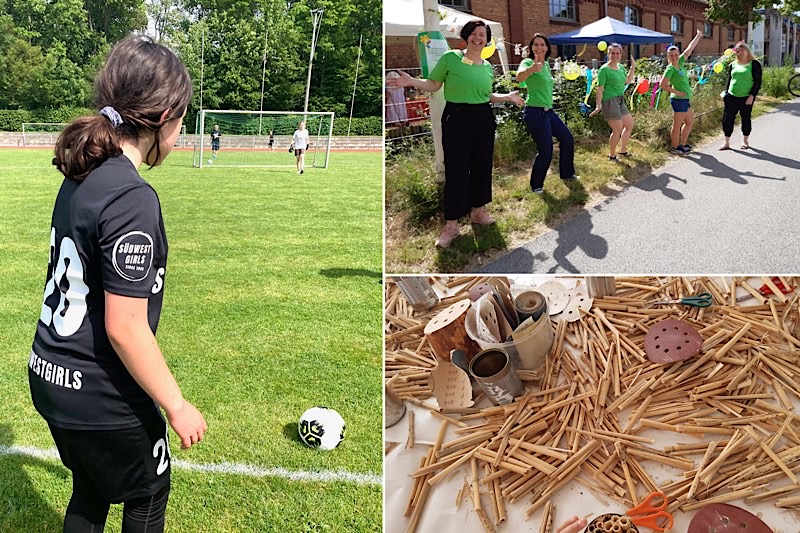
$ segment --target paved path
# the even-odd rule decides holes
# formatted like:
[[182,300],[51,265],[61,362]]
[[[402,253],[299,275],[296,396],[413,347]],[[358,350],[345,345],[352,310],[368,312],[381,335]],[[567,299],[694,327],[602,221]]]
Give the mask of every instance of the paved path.
[[800,273],[800,99],[795,99],[773,112],[754,120],[750,150],[741,150],[741,133],[738,123],[731,140],[732,151],[718,151],[722,136],[688,155],[676,158],[647,178],[575,216],[561,225],[480,268],[481,273],[659,273],[685,274],[736,273]]

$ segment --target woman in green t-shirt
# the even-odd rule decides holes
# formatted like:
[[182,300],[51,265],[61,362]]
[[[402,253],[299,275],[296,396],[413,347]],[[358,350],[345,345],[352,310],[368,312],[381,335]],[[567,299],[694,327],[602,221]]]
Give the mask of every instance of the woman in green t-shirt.
[[634,121],[624,102],[623,94],[625,87],[634,80],[635,60],[631,56],[631,64],[629,73],[620,62],[622,55],[622,46],[617,43],[613,43],[608,46],[608,62],[599,68],[596,102],[596,109],[588,116],[593,116],[601,111],[612,130],[609,140],[609,161],[618,161],[617,154],[628,157],[627,145],[631,137]]
[[736,114],[741,114],[741,125],[743,136],[742,149],[749,149],[749,136],[752,130],[751,117],[754,100],[760,89],[762,81],[762,68],[760,63],[756,60],[747,44],[739,41],[735,46],[734,50],[736,58],[729,67],[724,100],[723,129],[725,141],[720,150],[730,150],[730,138],[733,132]]
[[464,25],[460,34],[466,43],[465,50],[450,50],[444,53],[426,79],[413,78],[404,72],[399,72],[400,76],[387,80],[387,86],[413,87],[434,93],[444,85],[444,96],[447,103],[441,117],[445,170],[444,209],[446,224],[436,242],[436,246],[446,247],[460,234],[458,219],[468,214],[473,224],[492,224],[494,220],[484,207],[492,198],[491,182],[495,126],[495,121],[490,102],[512,102],[520,106],[525,103],[516,92],[505,94],[492,93],[494,74],[491,64],[481,57],[481,53],[491,38],[491,31],[483,20],[473,20]]
[[527,49],[531,55],[521,62],[516,75],[517,81],[527,85],[527,99],[523,115],[527,128],[537,145],[537,154],[534,160],[531,172],[530,185],[534,193],[542,193],[546,174],[551,162],[553,153],[553,137],[558,139],[560,146],[559,167],[561,180],[576,180],[574,164],[574,142],[572,134],[553,109],[553,80],[548,62],[551,52],[550,42],[544,35],[536,33],[530,42]]
[[671,133],[671,152],[677,154],[685,154],[691,150],[688,140],[694,121],[694,115],[690,105],[692,91],[687,72],[685,68],[686,59],[690,56],[702,37],[702,31],[698,29],[693,39],[681,54],[678,46],[670,46],[667,50],[668,65],[660,83],[661,90],[670,93],[670,100],[673,110],[673,121]]

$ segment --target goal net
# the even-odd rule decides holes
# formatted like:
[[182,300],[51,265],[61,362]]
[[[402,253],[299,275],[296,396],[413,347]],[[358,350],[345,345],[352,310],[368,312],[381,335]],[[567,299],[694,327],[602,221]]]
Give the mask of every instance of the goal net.
[[58,135],[69,125],[66,123],[26,122],[21,124],[22,134],[22,140],[23,146],[48,146],[55,145]]
[[[334,112],[300,112],[201,110],[198,115],[195,131],[193,165],[199,168],[206,166],[243,167],[294,167],[296,160],[293,152],[288,154],[294,132],[301,121],[305,121],[309,137],[309,146],[305,155],[305,165],[327,169],[331,142]],[[212,141],[212,133],[216,124],[220,134],[218,143]]]

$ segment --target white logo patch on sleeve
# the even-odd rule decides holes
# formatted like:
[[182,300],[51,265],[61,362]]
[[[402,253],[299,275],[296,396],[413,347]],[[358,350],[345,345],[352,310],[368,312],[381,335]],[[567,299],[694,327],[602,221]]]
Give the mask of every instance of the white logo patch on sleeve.
[[132,231],[119,238],[115,244],[113,254],[113,264],[118,274],[124,279],[131,281],[141,281],[147,277],[152,266],[153,254],[153,242],[152,238],[149,234],[139,231]]

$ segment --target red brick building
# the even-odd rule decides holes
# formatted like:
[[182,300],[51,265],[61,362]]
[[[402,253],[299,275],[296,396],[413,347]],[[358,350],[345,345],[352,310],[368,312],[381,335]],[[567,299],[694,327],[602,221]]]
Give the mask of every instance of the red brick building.
[[[693,38],[697,29],[703,30],[704,36],[695,51],[695,55],[708,56],[717,56],[740,40],[746,40],[746,26],[721,25],[707,21],[704,14],[706,3],[702,1],[680,0],[439,0],[440,4],[456,8],[486,19],[500,22],[503,27],[509,61],[514,68],[521,60],[521,56],[515,54],[515,44],[526,45],[533,34],[537,32],[549,35],[571,31],[607,16],[656,31],[674,35],[676,45],[683,47]],[[419,66],[414,38],[385,36],[386,68],[412,68]],[[583,50],[579,60],[601,59],[601,54],[594,45],[588,45],[584,51],[582,45],[576,48],[564,47],[554,51],[554,56],[572,57]],[[665,45],[641,45],[630,51],[637,57],[647,57],[664,54]],[[457,47],[464,44],[458,40],[453,40],[450,47]]]

